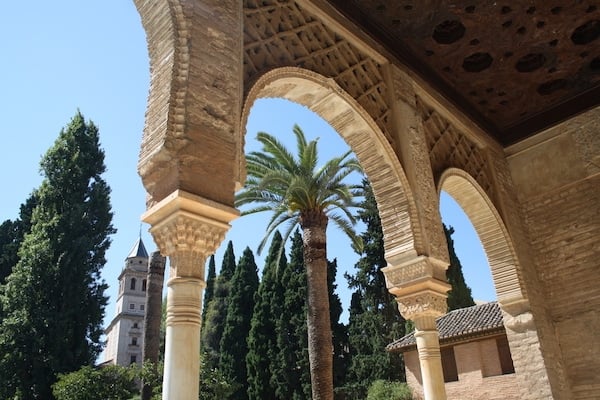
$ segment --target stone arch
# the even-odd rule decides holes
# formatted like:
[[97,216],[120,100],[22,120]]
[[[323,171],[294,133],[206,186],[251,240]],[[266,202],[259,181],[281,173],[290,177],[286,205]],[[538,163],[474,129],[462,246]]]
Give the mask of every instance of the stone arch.
[[462,208],[472,223],[483,245],[490,266],[499,304],[510,304],[528,299],[523,283],[518,260],[512,242],[505,225],[491,200],[473,177],[463,170],[456,168],[450,168],[442,173],[438,185],[438,193],[443,190],[453,197]]
[[[257,98],[276,97],[283,98],[307,107],[327,121],[352,149],[371,182],[378,205],[385,239],[386,260],[397,262],[414,258],[421,247],[416,207],[406,176],[391,146],[376,123],[364,109],[332,79],[308,70],[294,67],[283,67],[268,72],[261,76],[250,89],[244,103],[242,114],[242,126],[245,126],[251,107]],[[241,137],[236,141],[240,146],[237,150],[238,158],[237,185],[241,186],[245,180],[244,141],[245,132],[240,132]]]
[[[138,165],[138,171],[149,196],[147,200],[148,209],[179,189],[228,206],[233,206],[233,169],[228,165],[234,165],[233,136],[238,129],[242,82],[239,78],[242,67],[240,57],[242,45],[240,40],[243,25],[238,20],[225,18],[212,19],[204,13],[211,5],[198,2],[187,2],[179,0],[162,0],[150,1],[134,0],[146,33],[150,67],[150,85],[144,130]],[[212,168],[203,154],[219,154],[220,168]],[[218,173],[222,185],[206,185],[200,176],[213,176]],[[207,57],[203,43],[211,43],[211,57]],[[226,12],[236,14],[234,7]]]

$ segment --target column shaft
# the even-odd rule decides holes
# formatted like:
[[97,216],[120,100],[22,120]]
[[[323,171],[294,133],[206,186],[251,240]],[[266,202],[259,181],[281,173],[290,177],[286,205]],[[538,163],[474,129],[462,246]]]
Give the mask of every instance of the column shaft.
[[240,214],[232,208],[178,189],[154,206],[144,214],[143,219],[152,225],[151,232],[163,255],[169,256],[170,265],[168,283],[165,353],[163,383],[163,400],[198,400],[199,394],[200,338],[202,299],[203,290],[205,286],[204,275],[205,262],[208,256],[214,253],[230,227],[229,222]]
[[382,269],[385,276],[388,290],[395,295],[401,314],[407,319],[413,320],[416,328],[415,336],[420,363],[425,400],[446,400],[445,386],[443,374],[436,318],[447,312],[446,293],[451,287],[445,280],[445,271],[447,264],[431,257],[420,256],[410,261],[396,265],[389,265]]
[[446,396],[439,343],[438,331],[436,329],[423,331],[416,329],[415,336],[419,357],[423,386],[424,395],[426,400],[445,400]]
[[205,284],[202,280],[195,278],[172,278],[168,282],[166,331],[163,388],[163,399],[197,399],[199,395],[199,363],[200,345],[201,311],[201,297]]

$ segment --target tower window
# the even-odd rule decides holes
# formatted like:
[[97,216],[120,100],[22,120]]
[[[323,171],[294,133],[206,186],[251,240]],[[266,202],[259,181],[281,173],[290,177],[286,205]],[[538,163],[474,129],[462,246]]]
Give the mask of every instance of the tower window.
[[133,345],[137,345],[137,337],[132,337],[132,339],[131,344]]
[[131,290],[135,290],[136,284],[136,279],[134,278],[131,279],[130,288]]
[[147,280],[145,279],[143,280],[142,281],[142,291],[146,291]]
[[130,303],[129,308],[129,309],[133,310],[135,309],[135,305],[134,303]]
[[136,322],[134,323],[133,324],[133,328],[138,328],[138,323]]
[[145,310],[145,305],[140,305],[140,310],[143,311]]
[[137,358],[136,355],[131,355],[130,362],[130,364],[133,364],[137,362]]

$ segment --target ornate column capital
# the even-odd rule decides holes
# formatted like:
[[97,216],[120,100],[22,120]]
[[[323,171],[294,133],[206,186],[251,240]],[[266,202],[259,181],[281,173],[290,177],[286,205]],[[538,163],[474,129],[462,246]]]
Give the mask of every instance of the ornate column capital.
[[436,318],[446,313],[447,309],[446,294],[431,290],[426,290],[405,296],[396,298],[400,313],[407,319],[414,320],[417,330],[435,330],[436,326],[435,322]]
[[170,257],[170,278],[181,277],[193,277],[204,280],[204,262],[209,255],[214,253],[223,240],[226,233],[230,227],[229,222],[240,214],[237,210],[183,191],[177,190],[147,211],[141,218],[152,226],[150,230],[162,254]]
[[435,329],[435,319],[447,312],[446,293],[451,287],[446,281],[445,274],[447,263],[431,257],[419,256],[410,260],[394,265],[390,265],[382,269],[384,273],[388,290],[395,295],[399,306],[399,310],[405,318],[413,320],[418,330],[426,330]]

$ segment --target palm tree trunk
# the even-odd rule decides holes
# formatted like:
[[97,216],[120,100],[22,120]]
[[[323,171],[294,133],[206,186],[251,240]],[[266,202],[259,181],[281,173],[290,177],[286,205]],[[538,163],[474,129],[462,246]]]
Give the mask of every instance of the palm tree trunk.
[[318,209],[317,211],[303,213],[300,220],[303,231],[303,245],[304,261],[307,271],[307,311],[308,345],[312,392],[312,400],[333,400],[333,353],[327,280],[326,238],[327,216]]

